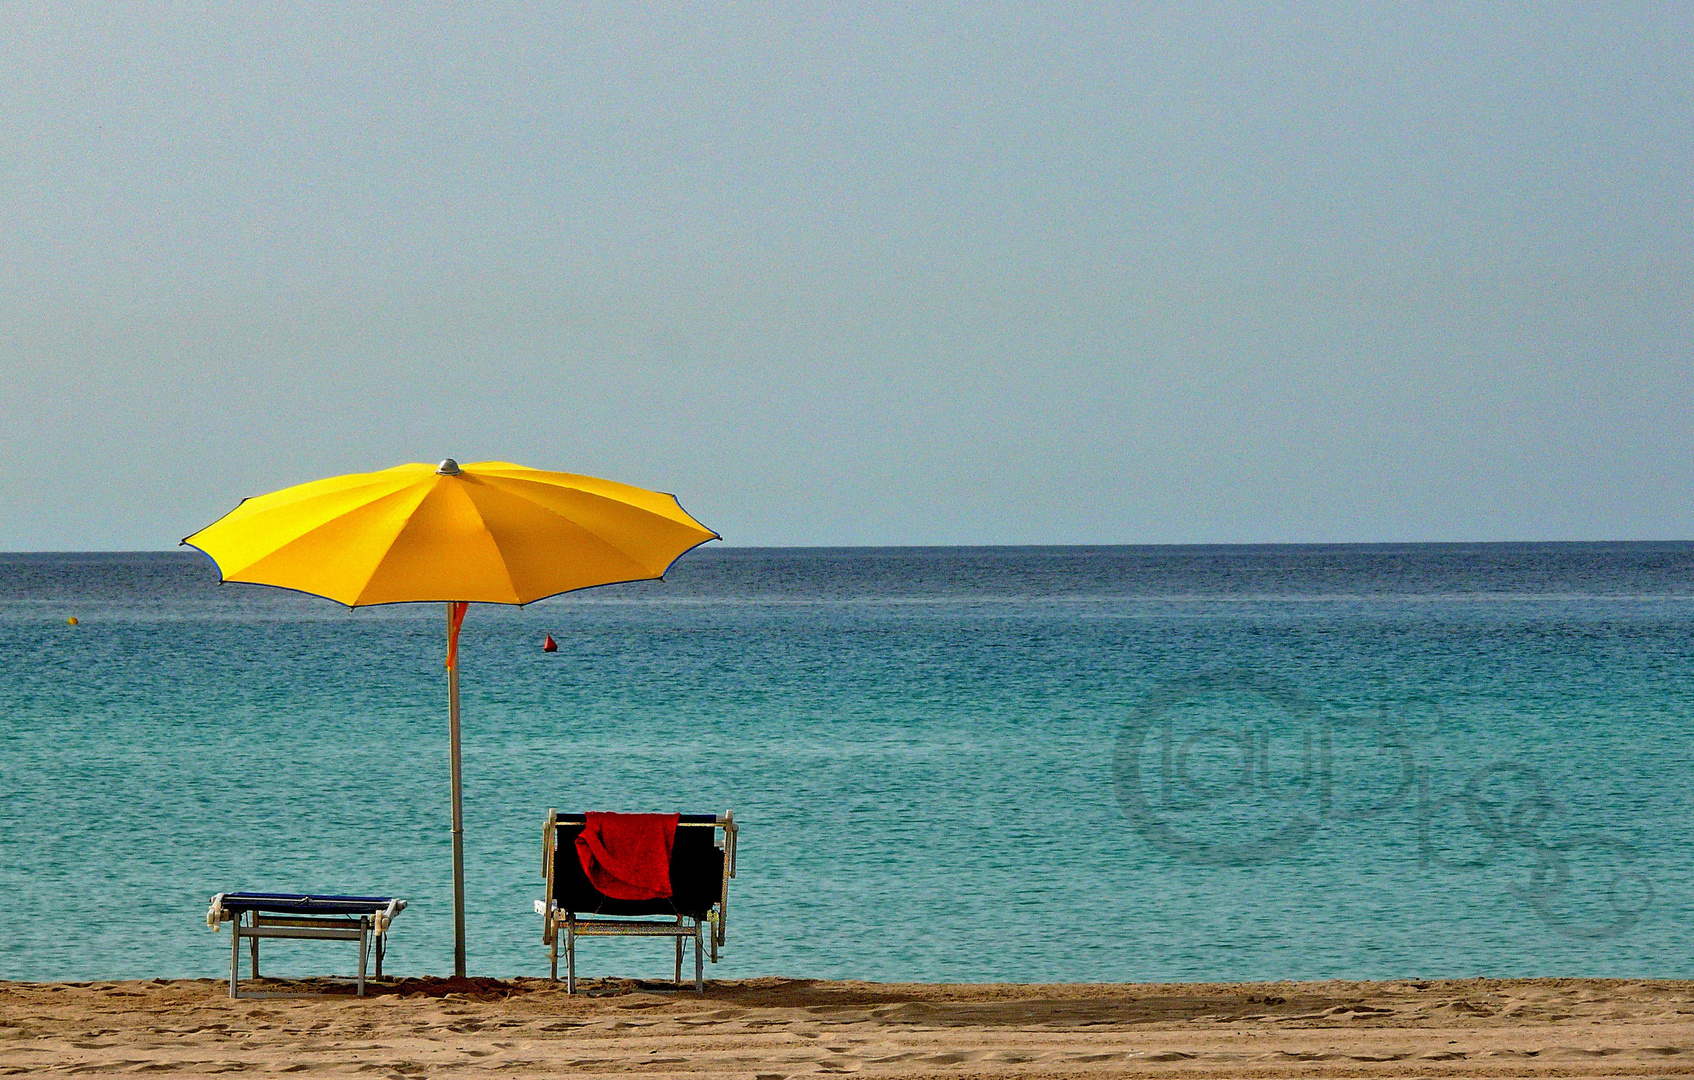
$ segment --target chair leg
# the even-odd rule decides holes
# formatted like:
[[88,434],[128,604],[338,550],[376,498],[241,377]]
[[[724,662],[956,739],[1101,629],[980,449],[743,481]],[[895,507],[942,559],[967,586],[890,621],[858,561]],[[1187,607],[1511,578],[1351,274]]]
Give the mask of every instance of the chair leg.
[[385,935],[380,934],[375,937],[375,968],[374,977],[380,980],[382,977],[382,967],[384,952]]
[[357,986],[356,996],[363,997],[365,992],[365,979],[369,950],[369,919],[361,919],[359,943],[360,947]]
[[[259,939],[256,935],[250,938],[250,957],[251,977],[256,980],[259,978],[259,968],[258,964],[259,948]],[[255,915],[255,925],[257,922],[257,915]]]
[[[675,938],[675,958],[674,985],[681,987],[683,951],[683,937],[679,932]],[[679,929],[683,919],[678,916]]]
[[695,962],[695,979],[697,992],[703,994],[704,986],[703,972],[704,966],[703,944],[700,924],[697,919],[694,928],[694,937],[693,941]]
[[232,922],[232,950],[230,976],[230,997],[234,999],[238,998],[238,975],[240,955],[240,929],[242,917],[238,912]]
[[552,939],[550,947],[551,960],[550,975],[550,981],[556,983],[558,978],[559,937],[556,924],[553,928]]
[[575,984],[575,941],[574,922],[568,921],[566,928],[567,987],[567,994],[574,994]]

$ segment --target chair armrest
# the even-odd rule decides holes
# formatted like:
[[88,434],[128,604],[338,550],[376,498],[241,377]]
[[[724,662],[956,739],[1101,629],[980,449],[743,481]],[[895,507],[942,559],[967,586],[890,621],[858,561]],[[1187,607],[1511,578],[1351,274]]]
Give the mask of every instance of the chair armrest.
[[557,911],[557,904],[550,900],[537,899],[533,903],[533,908],[535,912],[543,917],[543,944],[553,944],[555,932],[555,923]]

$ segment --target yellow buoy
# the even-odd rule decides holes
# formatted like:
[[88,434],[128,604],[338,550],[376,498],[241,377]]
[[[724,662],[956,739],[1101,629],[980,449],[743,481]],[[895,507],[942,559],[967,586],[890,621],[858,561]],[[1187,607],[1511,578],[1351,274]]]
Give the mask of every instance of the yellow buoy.
[[67,625],[73,626],[78,625],[79,620],[74,616],[70,616],[72,617],[67,618]]

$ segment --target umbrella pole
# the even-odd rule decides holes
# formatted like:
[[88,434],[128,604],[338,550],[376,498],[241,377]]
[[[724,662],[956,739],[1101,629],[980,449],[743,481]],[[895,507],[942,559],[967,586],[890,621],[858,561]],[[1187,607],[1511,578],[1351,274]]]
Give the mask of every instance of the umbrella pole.
[[466,948],[460,741],[459,667],[455,642],[456,635],[454,603],[447,603],[450,663],[448,667],[450,758],[455,943],[454,952],[455,976],[463,978],[466,974]]

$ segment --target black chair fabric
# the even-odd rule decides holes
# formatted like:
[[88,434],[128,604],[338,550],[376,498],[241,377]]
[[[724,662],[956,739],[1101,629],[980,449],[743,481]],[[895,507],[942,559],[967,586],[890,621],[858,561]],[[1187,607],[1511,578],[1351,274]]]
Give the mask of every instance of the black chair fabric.
[[[557,843],[553,872],[553,900],[565,911],[579,915],[643,916],[678,915],[701,919],[721,897],[724,852],[715,845],[716,829],[703,826],[716,820],[713,815],[681,815],[669,866],[673,895],[669,898],[649,900],[624,900],[607,897],[592,886],[582,868],[575,842],[585,823],[580,815],[560,815],[556,826]],[[690,821],[702,823],[694,826],[683,824]]]

